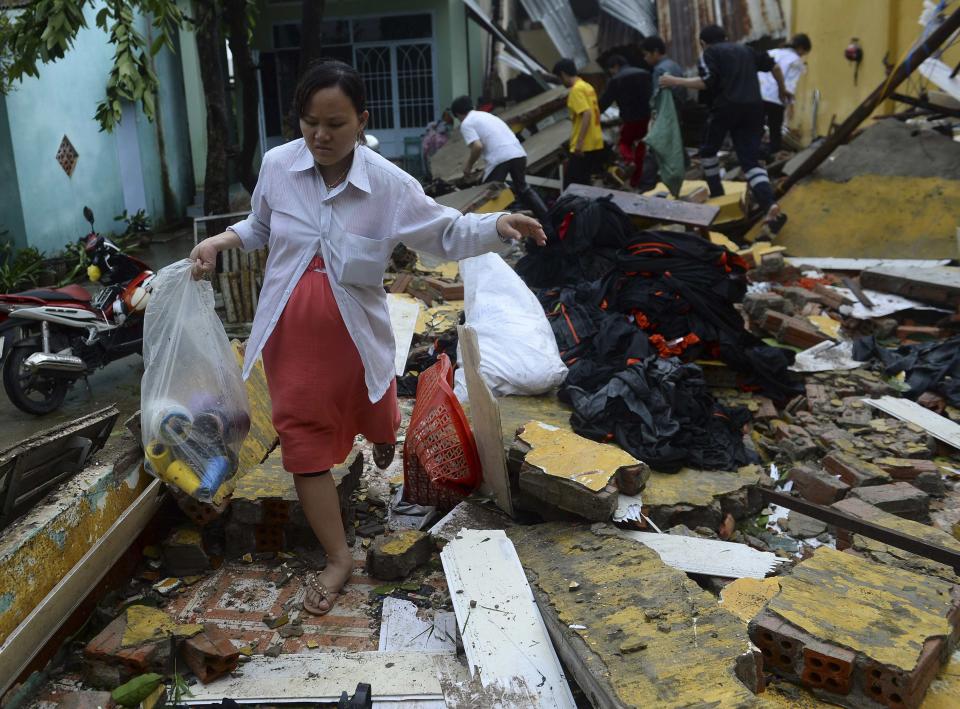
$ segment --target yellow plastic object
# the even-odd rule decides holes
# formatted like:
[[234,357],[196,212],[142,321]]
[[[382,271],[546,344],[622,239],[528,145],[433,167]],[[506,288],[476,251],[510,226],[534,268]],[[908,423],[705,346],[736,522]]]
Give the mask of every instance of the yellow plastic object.
[[158,473],[158,476],[163,480],[178,487],[184,492],[192,496],[195,495],[201,484],[199,478],[191,468],[181,461],[174,461],[168,466],[163,474]]
[[152,468],[158,476],[163,476],[172,461],[172,458],[169,447],[158,441],[152,441],[146,449],[146,456]]
[[97,266],[93,264],[87,266],[87,275],[90,281],[94,282],[98,282],[102,275],[101,269]]

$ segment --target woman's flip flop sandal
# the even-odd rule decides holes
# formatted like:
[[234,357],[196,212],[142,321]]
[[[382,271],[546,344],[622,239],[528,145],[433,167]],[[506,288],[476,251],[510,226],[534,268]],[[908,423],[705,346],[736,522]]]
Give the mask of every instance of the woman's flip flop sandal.
[[315,574],[309,574],[306,578],[306,583],[308,591],[313,591],[319,598],[319,602],[327,601],[328,607],[325,611],[315,606],[309,605],[305,595],[302,608],[307,612],[317,616],[323,616],[329,613],[334,607],[341,592],[332,592],[327,589],[325,585],[319,582]]

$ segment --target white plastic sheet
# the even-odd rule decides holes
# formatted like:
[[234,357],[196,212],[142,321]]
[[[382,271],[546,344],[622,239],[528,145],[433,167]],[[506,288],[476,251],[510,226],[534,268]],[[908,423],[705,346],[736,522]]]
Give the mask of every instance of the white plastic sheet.
[[191,261],[184,259],[159,271],[152,282],[153,291],[145,314],[143,352],[145,368],[141,386],[141,430],[147,471],[201,501],[211,501],[237,470],[239,449],[250,427],[249,406],[239,366],[215,309],[212,287],[208,281],[194,281],[191,276]]
[[[460,271],[464,282],[466,323],[476,331],[481,357],[480,374],[495,396],[543,394],[560,385],[566,376],[567,370],[560,356],[551,327],[537,298],[498,254],[490,253],[460,261]],[[462,402],[468,399],[462,369],[455,374],[455,393]]]

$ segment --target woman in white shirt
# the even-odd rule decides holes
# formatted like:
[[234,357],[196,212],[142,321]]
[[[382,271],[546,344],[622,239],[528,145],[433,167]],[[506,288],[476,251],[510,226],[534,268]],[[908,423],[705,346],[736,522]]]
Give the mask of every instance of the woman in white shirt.
[[[800,77],[806,70],[806,65],[803,59],[812,49],[811,39],[805,34],[800,33],[794,36],[786,47],[772,50],[768,52],[783,73],[784,83],[788,93],[789,101],[793,100]],[[783,124],[786,107],[779,97],[779,87],[773,74],[768,72],[760,72],[758,75],[764,107],[765,117],[769,135],[769,155],[771,159],[781,149]]]
[[429,199],[416,179],[364,146],[363,131],[368,119],[363,80],[353,68],[341,62],[323,61],[311,66],[300,80],[293,101],[304,137],[266,152],[251,203],[252,215],[223,233],[204,240],[192,251],[196,277],[214,270],[218,251],[233,248],[249,250],[270,246],[262,291],[245,355],[244,377],[262,352],[285,469],[293,475],[303,510],[326,553],[327,565],[321,574],[308,576],[304,609],[319,616],[328,613],[351,574],[354,562],[344,534],[336,488],[329,470],[347,457],[358,432],[373,442],[375,463],[385,468],[392,459],[400,419],[394,374],[394,342],[382,280],[390,255],[398,242],[454,261],[494,250],[504,241],[531,238],[543,244],[547,240],[538,221],[519,214],[462,215]]

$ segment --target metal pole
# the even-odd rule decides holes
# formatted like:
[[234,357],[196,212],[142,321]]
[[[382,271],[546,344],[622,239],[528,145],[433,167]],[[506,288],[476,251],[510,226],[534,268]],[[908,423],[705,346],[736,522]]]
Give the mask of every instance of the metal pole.
[[920,64],[928,58],[948,39],[960,28],[960,9],[957,9],[923,41],[909,53],[906,59],[898,65],[891,75],[884,80],[813,153],[787,178],[781,189],[785,191],[815,170],[838,146],[844,142],[863,121],[867,119],[880,104],[894,92],[897,87],[907,79]]

